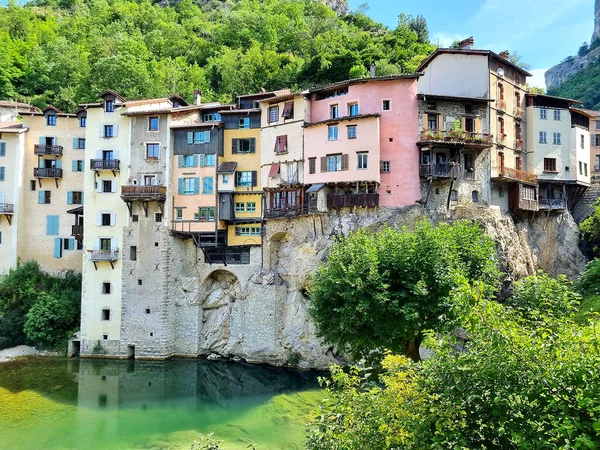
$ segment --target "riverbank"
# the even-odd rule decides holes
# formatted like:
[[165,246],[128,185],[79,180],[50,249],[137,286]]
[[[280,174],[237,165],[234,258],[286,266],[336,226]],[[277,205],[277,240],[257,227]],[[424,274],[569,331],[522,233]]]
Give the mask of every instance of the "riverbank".
[[9,362],[15,359],[20,357],[31,356],[61,356],[61,352],[41,351],[33,347],[24,345],[20,345],[15,347],[0,350],[0,363],[4,363]]

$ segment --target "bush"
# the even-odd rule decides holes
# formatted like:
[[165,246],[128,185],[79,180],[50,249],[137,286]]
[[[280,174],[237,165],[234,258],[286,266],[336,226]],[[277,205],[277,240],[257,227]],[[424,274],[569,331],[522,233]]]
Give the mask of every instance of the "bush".
[[66,342],[77,328],[79,324],[79,304],[71,302],[68,297],[59,297],[55,294],[42,293],[26,315],[26,320],[24,326],[24,331],[30,342],[41,348],[59,348]]
[[600,295],[600,259],[595,259],[588,263],[585,268],[576,286],[578,291],[584,296]]

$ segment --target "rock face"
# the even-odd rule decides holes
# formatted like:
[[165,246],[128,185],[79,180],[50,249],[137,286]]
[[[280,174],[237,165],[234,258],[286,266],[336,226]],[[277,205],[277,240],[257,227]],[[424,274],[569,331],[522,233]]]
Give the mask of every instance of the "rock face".
[[349,13],[350,11],[347,0],[323,0],[323,2],[339,15],[345,15]]

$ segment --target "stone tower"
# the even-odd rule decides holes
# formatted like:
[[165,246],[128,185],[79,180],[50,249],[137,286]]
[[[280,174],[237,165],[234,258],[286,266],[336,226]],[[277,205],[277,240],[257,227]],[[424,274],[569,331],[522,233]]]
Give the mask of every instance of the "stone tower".
[[590,42],[590,47],[599,37],[600,39],[600,0],[595,0],[595,20],[594,33]]

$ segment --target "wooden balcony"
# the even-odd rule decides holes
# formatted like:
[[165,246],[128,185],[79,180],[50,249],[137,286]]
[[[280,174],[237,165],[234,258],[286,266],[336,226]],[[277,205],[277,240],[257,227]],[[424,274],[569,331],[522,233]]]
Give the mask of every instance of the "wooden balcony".
[[304,215],[313,214],[317,214],[316,208],[312,207],[307,204],[302,205],[290,206],[283,208],[276,208],[268,209],[264,211],[264,219],[278,219],[283,218],[298,217]]
[[77,239],[82,239],[83,237],[84,229],[83,225],[72,225],[72,233],[71,235]]
[[379,194],[329,194],[327,199],[328,201],[328,208],[333,209],[337,209],[347,207],[378,207],[379,203]]
[[563,197],[556,198],[552,198],[540,196],[539,199],[539,210],[567,210],[567,198]]
[[90,162],[90,169],[96,171],[109,170],[115,172],[120,170],[120,160],[116,159],[105,160],[103,159],[92,159]]
[[116,262],[118,259],[118,250],[94,250],[90,252],[90,261],[95,262]]
[[524,140],[522,139],[516,139],[514,143],[514,149],[519,151],[523,151],[524,149]]
[[433,143],[441,143],[451,145],[456,145],[473,148],[486,148],[491,147],[493,140],[493,135],[482,133],[477,133],[458,130],[443,131],[441,130],[426,130],[421,132],[420,142],[417,144],[420,146],[424,146]]
[[457,178],[459,173],[459,168],[457,165],[443,164],[421,164],[419,170],[420,178]]
[[522,119],[525,117],[525,110],[522,108],[515,106],[513,109],[513,116],[517,118]]
[[34,151],[35,155],[42,156],[62,156],[63,152],[63,146],[55,145],[40,145],[36,144],[34,147]]
[[510,182],[515,181],[521,181],[533,184],[538,184],[538,176],[532,173],[510,168],[504,167],[495,167],[493,170],[496,172],[497,176],[492,175],[492,179],[499,181],[505,180]]
[[0,203],[0,215],[4,215],[6,218],[10,226],[12,223],[12,218],[14,214],[14,205],[12,204],[4,203]]
[[34,177],[39,178],[47,178],[62,179],[63,175],[63,169],[57,168],[34,168]]
[[148,214],[148,202],[157,202],[162,212],[163,205],[166,200],[166,186],[152,185],[153,186],[135,185],[121,186],[121,199],[126,202],[131,216],[132,212],[132,203],[137,202],[142,203],[146,217]]

